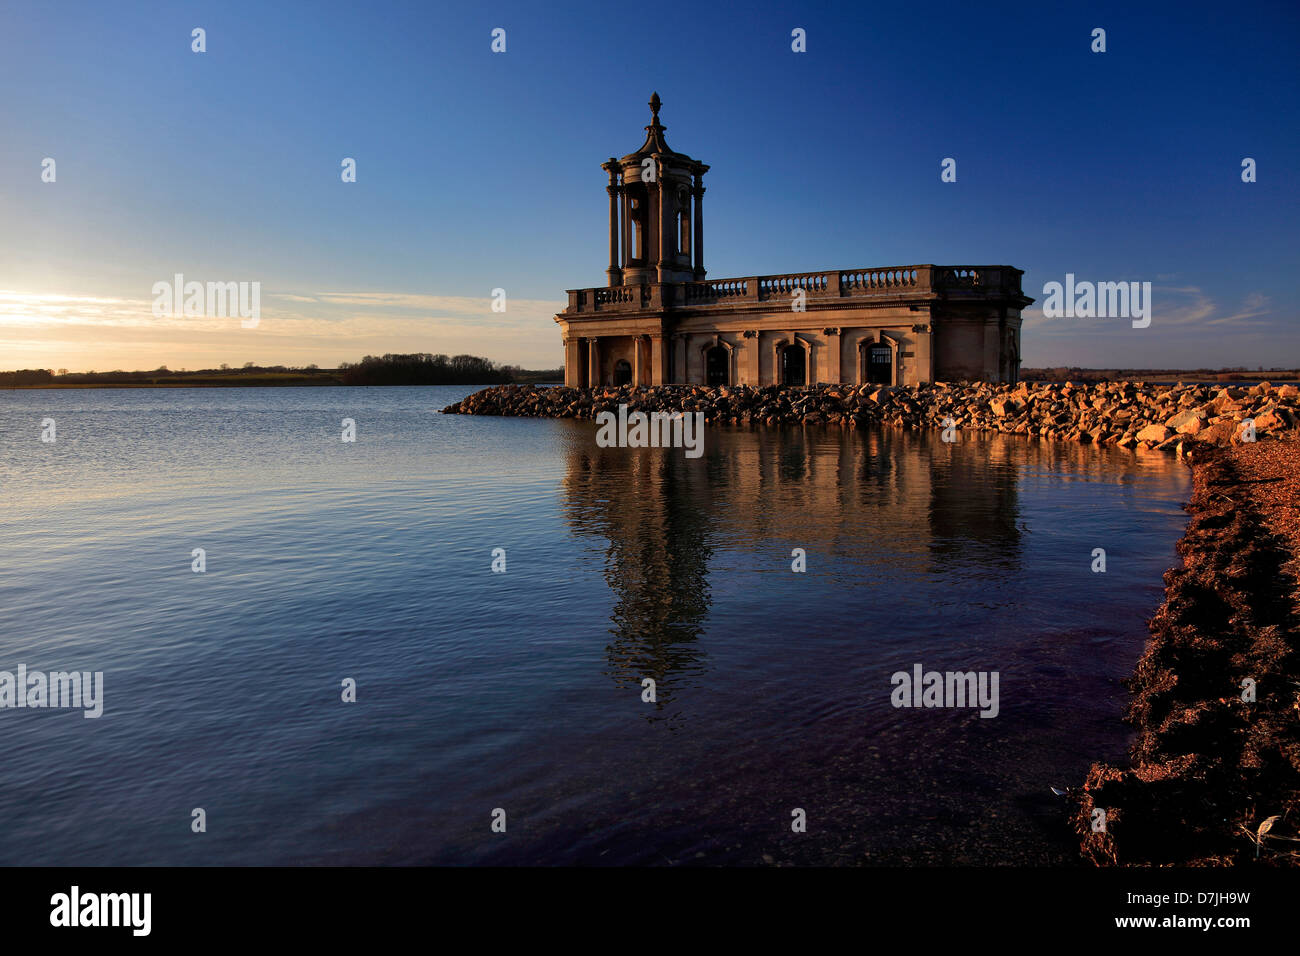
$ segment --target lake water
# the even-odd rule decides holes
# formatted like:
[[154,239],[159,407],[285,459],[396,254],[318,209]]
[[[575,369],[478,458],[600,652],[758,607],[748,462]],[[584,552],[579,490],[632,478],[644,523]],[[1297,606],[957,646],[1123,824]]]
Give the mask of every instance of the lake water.
[[[80,710],[1,709],[0,864],[901,864],[1071,863],[1076,857],[1049,786],[1078,786],[1093,759],[1121,760],[1130,740],[1121,679],[1133,671],[1185,522],[1186,468],[1172,458],[998,436],[943,443],[937,433],[708,427],[701,459],[674,450],[598,448],[594,423],[439,415],[469,390],[458,387],[0,391],[0,669],[103,671],[103,716],[86,720]],[[894,708],[891,674],[926,669],[999,673],[999,714],[983,719],[975,708]],[[356,442],[341,442],[341,419],[356,420]],[[1092,572],[1093,548],[1106,549],[1107,573]],[[656,681],[657,702],[642,702],[643,678]],[[193,809],[205,810],[207,832],[191,832]],[[44,418],[55,419],[56,442],[40,441]],[[495,548],[506,549],[506,573],[491,571]],[[807,832],[792,832],[793,810],[806,812]],[[791,571],[795,548],[806,552],[806,572]],[[495,809],[505,810],[506,833],[491,831]],[[341,700],[346,678],[356,680],[356,702]],[[195,548],[205,549],[206,571],[191,570]]]

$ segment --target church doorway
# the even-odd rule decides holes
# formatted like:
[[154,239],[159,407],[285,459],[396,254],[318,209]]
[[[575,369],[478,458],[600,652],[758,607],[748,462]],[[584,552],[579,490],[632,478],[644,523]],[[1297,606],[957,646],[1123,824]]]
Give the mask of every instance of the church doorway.
[[719,345],[708,349],[705,356],[706,362],[706,384],[712,386],[721,386],[729,384],[729,354],[723,346]]
[[881,343],[872,345],[868,350],[867,363],[867,381],[871,384],[893,385],[892,349],[889,345]]
[[614,385],[618,386],[630,384],[632,380],[632,369],[630,363],[624,359],[619,359],[615,365],[614,372]]
[[781,354],[781,380],[783,385],[800,386],[806,385],[806,352],[803,346],[799,344],[793,344],[785,347]]

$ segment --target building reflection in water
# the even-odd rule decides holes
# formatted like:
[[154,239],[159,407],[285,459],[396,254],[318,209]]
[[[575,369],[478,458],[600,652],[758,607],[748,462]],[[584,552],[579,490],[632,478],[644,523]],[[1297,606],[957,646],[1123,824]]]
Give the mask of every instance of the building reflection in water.
[[658,714],[673,700],[674,682],[689,674],[703,674],[705,651],[698,641],[709,609],[708,563],[712,553],[709,530],[714,518],[710,509],[711,458],[687,460],[679,449],[597,448],[592,432],[588,447],[573,447],[568,455],[565,487],[568,516],[577,534],[598,536],[609,540],[604,576],[616,598],[611,621],[612,640],[607,649],[611,675],[618,681],[639,685],[646,676],[655,680]]
[[[1033,443],[1022,438],[965,436],[957,443],[943,443],[937,433],[815,427],[767,429],[708,427],[703,458],[687,459],[680,449],[597,448],[594,426],[577,422],[567,454],[564,487],[567,515],[576,534],[607,539],[605,578],[615,598],[607,655],[614,680],[639,687],[644,676],[656,680],[660,716],[678,688],[701,681],[707,669],[707,647],[701,639],[709,624],[711,565],[752,580],[752,602],[770,611],[771,628],[791,638],[809,597],[830,602],[858,587],[878,587],[883,564],[893,582],[935,573],[979,576],[1017,569],[1022,557],[1017,485]],[[881,594],[871,627],[889,627],[890,595]],[[799,547],[809,555],[807,575],[791,573],[791,549]],[[845,628],[863,625],[846,612]]]

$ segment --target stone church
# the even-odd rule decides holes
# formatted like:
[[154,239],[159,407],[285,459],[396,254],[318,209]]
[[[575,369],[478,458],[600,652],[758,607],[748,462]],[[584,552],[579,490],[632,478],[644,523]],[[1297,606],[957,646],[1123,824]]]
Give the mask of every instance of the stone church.
[[1021,292],[1021,270],[1008,266],[942,266],[930,264],[718,279],[707,279],[703,248],[703,176],[711,167],[667,146],[659,116],[661,102],[656,92],[649,103],[653,117],[639,150],[601,165],[608,175],[609,219],[609,263],[606,287],[568,290],[568,307],[554,319],[562,329],[565,352],[565,383],[569,386],[688,383],[716,385],[802,385],[825,383],[907,385],[932,381],[978,380],[1015,383],[1019,373],[1021,310],[1034,301]]

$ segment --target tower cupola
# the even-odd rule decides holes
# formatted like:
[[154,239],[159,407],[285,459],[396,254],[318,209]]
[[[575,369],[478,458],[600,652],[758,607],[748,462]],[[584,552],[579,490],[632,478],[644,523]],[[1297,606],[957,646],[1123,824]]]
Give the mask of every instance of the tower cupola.
[[705,276],[702,245],[702,198],[705,190],[701,179],[710,167],[668,147],[659,115],[662,102],[656,91],[648,102],[652,112],[651,123],[645,127],[646,139],[639,149],[619,159],[611,158],[601,166],[610,175],[607,189],[610,199],[610,263],[607,273],[610,286],[702,280]]

